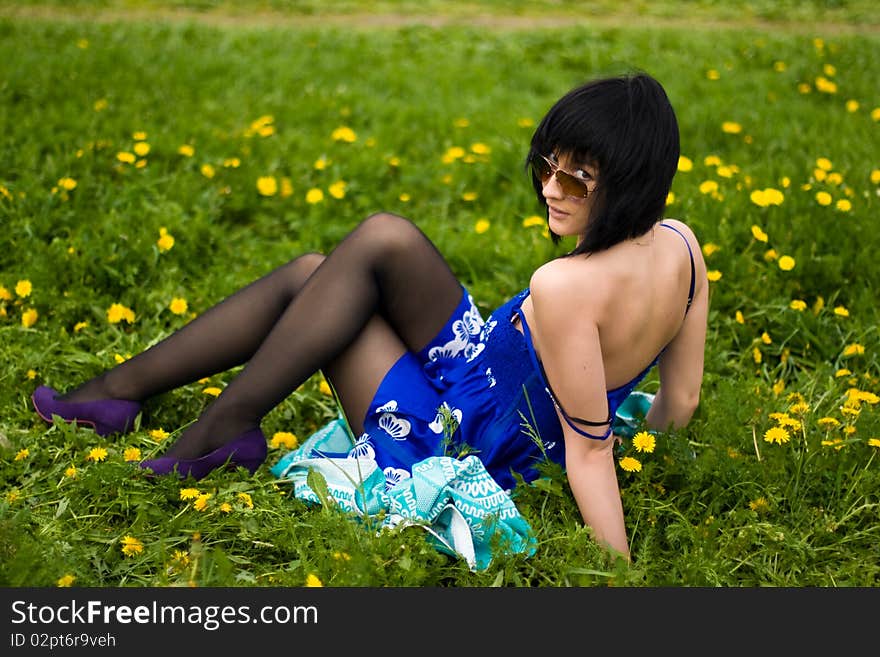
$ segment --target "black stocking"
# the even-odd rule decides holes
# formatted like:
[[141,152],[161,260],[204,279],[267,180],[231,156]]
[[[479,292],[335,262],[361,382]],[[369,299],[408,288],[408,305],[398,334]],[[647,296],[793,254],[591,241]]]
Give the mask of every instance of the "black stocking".
[[460,299],[460,285],[435,247],[417,227],[404,218],[389,214],[376,214],[366,219],[326,257],[307,253],[233,294],[161,342],[90,381],[64,397],[74,402],[101,398],[144,399],[244,363],[245,367],[166,453],[183,458],[196,457],[259,425],[264,416],[314,373],[327,366],[353,342],[375,313],[383,317],[408,349],[419,350],[438,332]]

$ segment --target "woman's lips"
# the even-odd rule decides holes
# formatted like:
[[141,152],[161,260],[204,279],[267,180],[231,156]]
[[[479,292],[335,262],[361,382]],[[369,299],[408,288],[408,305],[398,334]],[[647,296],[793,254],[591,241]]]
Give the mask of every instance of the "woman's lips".
[[563,220],[570,214],[559,209],[552,206],[548,206],[548,209],[550,217],[557,220]]

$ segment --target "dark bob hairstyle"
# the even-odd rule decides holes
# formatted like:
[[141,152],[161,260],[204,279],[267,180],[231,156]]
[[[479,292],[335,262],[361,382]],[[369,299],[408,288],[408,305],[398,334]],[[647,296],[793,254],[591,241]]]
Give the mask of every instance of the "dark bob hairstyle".
[[[570,254],[599,252],[627,239],[642,235],[662,218],[680,154],[679,130],[675,113],[664,89],[653,77],[641,72],[595,80],[573,89],[555,103],[536,128],[526,162],[536,155],[570,156],[574,161],[589,163],[598,169],[597,186],[592,194],[593,204],[585,238]],[[532,182],[539,201],[547,209],[540,181],[532,174]],[[559,235],[552,234],[553,242],[559,242]]]

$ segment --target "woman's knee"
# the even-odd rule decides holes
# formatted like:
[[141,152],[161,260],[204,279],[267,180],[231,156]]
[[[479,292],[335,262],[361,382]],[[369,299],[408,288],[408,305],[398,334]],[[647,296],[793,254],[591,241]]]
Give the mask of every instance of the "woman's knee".
[[416,244],[424,242],[428,239],[417,226],[408,218],[389,212],[376,212],[366,217],[356,230],[384,249],[401,249],[406,250],[410,249]]

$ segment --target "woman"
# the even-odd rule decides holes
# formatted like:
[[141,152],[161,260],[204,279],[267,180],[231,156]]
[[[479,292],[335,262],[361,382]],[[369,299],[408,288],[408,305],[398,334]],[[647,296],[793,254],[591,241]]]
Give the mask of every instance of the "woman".
[[526,288],[484,319],[441,255],[415,224],[385,212],[366,217],[328,256],[305,254],[248,285],[149,349],[63,395],[44,385],[34,391],[33,402],[40,416],[91,425],[102,435],[130,430],[145,399],[246,362],[245,367],[161,457],[140,463],[147,472],[202,478],[221,465],[242,465],[253,473],[266,458],[266,440],[259,426],[263,417],[319,369],[330,381],[357,440],[350,453],[375,457],[390,482],[409,475],[413,464],[431,455],[474,453],[504,488],[538,477],[537,465],[547,457],[563,465],[582,516],[599,542],[629,560],[629,550],[613,455],[612,419],[618,406],[656,363],[661,383],[645,421],[656,430],[684,427],[697,407],[702,380],[708,297],[704,263],[696,236],[683,222],[661,219],[680,154],[676,116],[661,85],[645,73],[595,80],[571,91],[554,104],[533,134],[528,161],[538,201],[545,207],[552,237],[576,237],[574,250],[537,268]]

